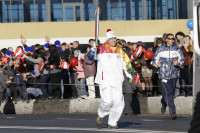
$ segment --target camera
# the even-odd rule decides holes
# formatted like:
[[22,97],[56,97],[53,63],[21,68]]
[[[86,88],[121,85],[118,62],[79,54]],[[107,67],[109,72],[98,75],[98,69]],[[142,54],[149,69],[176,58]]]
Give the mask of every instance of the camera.
[[183,45],[185,44],[185,39],[183,38],[180,39],[180,44]]

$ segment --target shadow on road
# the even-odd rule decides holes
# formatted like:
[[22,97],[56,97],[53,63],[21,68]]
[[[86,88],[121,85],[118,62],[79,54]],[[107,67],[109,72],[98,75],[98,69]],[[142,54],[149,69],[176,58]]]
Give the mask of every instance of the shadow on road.
[[141,123],[131,122],[120,122],[122,123],[118,123],[118,126],[121,128],[129,127],[133,125],[143,125]]

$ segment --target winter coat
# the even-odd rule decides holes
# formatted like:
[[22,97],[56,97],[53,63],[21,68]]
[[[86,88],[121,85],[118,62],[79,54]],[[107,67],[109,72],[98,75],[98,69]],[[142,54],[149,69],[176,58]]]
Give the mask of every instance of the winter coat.
[[70,62],[69,59],[69,54],[68,50],[63,51],[62,49],[59,54],[60,54],[61,59],[67,61],[65,62]]
[[5,76],[3,72],[4,68],[3,69],[1,65],[0,70],[0,91],[1,93],[4,92],[5,89],[7,88],[6,85],[5,81],[8,79],[8,76]]
[[32,58],[27,56],[26,59],[34,63],[34,70],[36,74],[36,76],[38,76],[42,73],[44,74],[48,74],[50,72],[48,70],[44,69],[43,72],[38,71],[40,70],[38,70],[40,62],[44,60],[40,57],[39,57],[36,59]]
[[[123,84],[123,93],[133,93],[133,90],[136,90],[135,78],[133,78],[133,82],[131,84],[129,81],[126,75],[125,74],[124,72],[124,79],[125,77]],[[133,77],[135,77],[134,72],[133,73]]]
[[[161,67],[159,69],[159,79],[174,79],[179,77],[180,75],[180,67],[184,66],[184,62],[185,62],[184,56],[180,48],[175,44],[171,45],[173,46],[168,46],[165,44],[159,47],[154,55],[152,62],[155,67],[157,67],[157,63],[159,62],[161,63]],[[180,64],[179,66],[174,66],[173,62],[175,61],[173,60],[177,60]]]
[[40,83],[40,79],[38,77],[36,78],[31,77],[27,79],[27,88],[40,88],[40,84],[38,83]]
[[83,66],[86,79],[87,78],[93,76],[97,75],[96,74],[96,66],[94,58],[93,60],[89,60],[87,54],[85,54],[84,59]]
[[78,75],[77,78],[80,79],[81,78],[85,78],[85,76],[83,66],[83,61],[78,60],[80,61],[78,61],[78,66],[76,68],[78,72],[77,71]]
[[14,77],[15,73],[14,74],[14,69],[13,69],[11,65],[11,67],[9,66],[5,67],[3,70],[3,74],[6,75],[7,75],[7,79],[11,77]]
[[[116,49],[113,51],[112,49],[107,42],[100,46],[99,47],[97,50],[97,72],[95,80],[95,84],[96,83],[103,85],[117,86],[123,82],[124,81],[124,77],[123,72],[124,71],[127,77],[130,79],[132,78],[132,69],[131,62],[128,56],[127,55],[120,47],[116,46]],[[91,52],[94,51],[96,51],[91,49],[88,55],[88,56],[93,57],[90,55],[94,54],[93,55],[95,54]],[[132,81],[131,79],[130,81]]]
[[50,54],[50,55],[48,59],[48,64],[49,66],[52,65],[56,66],[52,69],[50,69],[50,74],[62,72],[61,71],[60,67],[59,69],[60,61],[60,56],[55,55],[57,54],[51,53]]

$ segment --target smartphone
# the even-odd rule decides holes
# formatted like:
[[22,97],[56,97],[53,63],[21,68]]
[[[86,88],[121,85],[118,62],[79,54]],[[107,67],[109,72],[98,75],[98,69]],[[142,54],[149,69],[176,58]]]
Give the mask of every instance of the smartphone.
[[180,39],[180,44],[183,45],[185,44],[185,39],[183,38]]

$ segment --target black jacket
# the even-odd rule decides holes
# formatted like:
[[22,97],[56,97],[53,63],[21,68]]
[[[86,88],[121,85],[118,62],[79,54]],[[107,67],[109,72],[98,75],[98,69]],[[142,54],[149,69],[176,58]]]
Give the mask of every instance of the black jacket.
[[39,82],[40,84],[40,81],[38,77],[37,78],[33,78],[32,76],[27,79],[26,87],[29,88],[39,88],[40,86]]
[[60,56],[58,56],[54,53],[51,53],[48,59],[48,64],[51,65],[55,65],[57,68],[60,64]]

